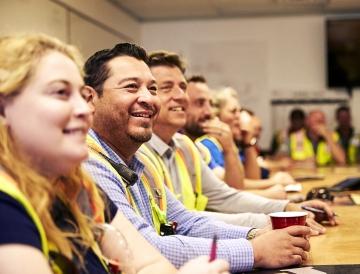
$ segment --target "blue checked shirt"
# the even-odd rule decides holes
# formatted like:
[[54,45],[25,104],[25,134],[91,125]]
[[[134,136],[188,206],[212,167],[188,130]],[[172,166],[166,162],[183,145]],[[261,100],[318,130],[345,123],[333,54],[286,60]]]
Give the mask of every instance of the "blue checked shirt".
[[[177,222],[177,226],[176,235],[166,236],[159,236],[153,226],[148,195],[141,181],[129,187],[131,194],[142,215],[137,214],[127,199],[124,186],[111,171],[101,162],[90,155],[89,159],[84,164],[85,169],[103,191],[105,191],[121,212],[127,217],[143,236],[177,267],[179,267],[189,260],[200,255],[209,255],[213,235],[216,234],[218,238],[217,251],[217,257],[227,260],[230,264],[232,272],[251,270],[254,262],[253,251],[251,243],[244,239],[251,228],[230,225],[197,214],[189,211],[166,189],[167,203],[167,220]],[[106,152],[111,159],[119,163],[125,163],[92,129],[89,133]],[[132,162],[127,166],[137,173],[140,178],[145,166],[134,156]]]

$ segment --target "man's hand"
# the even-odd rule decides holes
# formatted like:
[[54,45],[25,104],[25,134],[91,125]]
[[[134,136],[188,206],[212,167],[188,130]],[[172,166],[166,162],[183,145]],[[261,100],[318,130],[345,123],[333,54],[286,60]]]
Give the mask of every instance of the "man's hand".
[[292,176],[289,173],[285,172],[277,172],[272,176],[271,176],[270,180],[276,184],[280,184],[286,186],[286,185],[296,183],[296,182]]
[[307,260],[307,256],[306,251],[310,251],[310,245],[308,239],[311,233],[310,228],[303,226],[291,226],[284,229],[274,230],[267,232],[256,237],[251,242],[253,246],[255,262],[254,263],[254,267],[275,268],[286,267],[292,265],[300,264]]
[[317,124],[314,128],[315,132],[320,136],[326,139],[327,138],[330,136],[331,138],[331,133],[328,129],[325,124]]
[[229,125],[221,121],[216,117],[214,119],[207,121],[202,124],[203,130],[205,133],[210,135],[211,136],[216,138],[220,143],[223,148],[224,152],[226,152],[230,150],[234,150],[235,145],[233,139],[233,135],[231,129]]
[[[298,204],[290,203],[286,206],[285,211],[303,211],[302,206],[314,207],[315,208],[323,210],[326,212],[329,224],[333,226],[338,224],[337,223],[333,211],[329,205],[319,200],[312,200],[308,201],[305,201],[301,203]],[[315,217],[314,213],[308,212],[308,217],[306,223],[309,227],[313,230],[312,235],[323,234],[326,232],[326,228],[317,222],[315,221]]]
[[300,206],[305,206],[312,207],[318,209],[324,210],[326,213],[328,221],[331,226],[334,226],[338,224],[335,218],[335,214],[331,207],[326,203],[322,201],[318,200],[308,200],[310,201],[305,201],[301,203],[300,202]]

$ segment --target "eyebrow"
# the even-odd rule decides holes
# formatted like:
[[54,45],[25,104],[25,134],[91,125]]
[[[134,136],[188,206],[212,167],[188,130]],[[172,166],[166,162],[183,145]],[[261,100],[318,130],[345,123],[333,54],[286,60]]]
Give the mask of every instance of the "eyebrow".
[[[72,86],[74,85],[70,82],[66,80],[62,79],[58,79],[50,81],[47,85],[48,86],[55,83],[59,83],[59,82],[68,86]],[[81,91],[84,87],[85,89],[86,84],[83,84],[79,86],[79,88]]]
[[[142,80],[140,78],[136,77],[130,77],[122,79],[116,84],[119,85],[125,82],[129,81],[142,82]],[[153,84],[157,82],[153,79],[151,79],[150,82],[150,84]]]

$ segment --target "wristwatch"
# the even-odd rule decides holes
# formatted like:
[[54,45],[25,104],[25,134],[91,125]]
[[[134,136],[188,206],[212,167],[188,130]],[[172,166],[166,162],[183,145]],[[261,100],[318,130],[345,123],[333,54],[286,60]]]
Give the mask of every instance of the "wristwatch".
[[245,144],[244,142],[241,146],[243,149],[251,147],[256,145],[257,141],[258,140],[254,137],[252,138],[251,138],[249,143]]
[[253,228],[247,233],[246,239],[249,240],[251,240],[255,238],[257,233],[259,229]]

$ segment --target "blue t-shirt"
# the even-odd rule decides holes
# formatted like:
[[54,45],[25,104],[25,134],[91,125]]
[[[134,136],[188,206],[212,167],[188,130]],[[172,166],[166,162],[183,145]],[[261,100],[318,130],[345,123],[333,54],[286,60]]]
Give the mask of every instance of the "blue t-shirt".
[[23,206],[17,201],[5,193],[0,191],[0,218],[1,222],[0,229],[0,245],[7,244],[19,244],[30,245],[42,251],[41,242],[39,233],[35,225]]
[[[225,165],[223,152],[212,140],[205,138],[201,140],[202,144],[207,147],[211,155],[211,162],[210,160],[211,166],[209,163],[209,168],[213,169],[217,166],[224,167]],[[270,173],[268,169],[261,167],[261,178],[264,179],[269,178]],[[244,154],[241,150],[239,153],[239,157],[243,164],[245,161],[245,156]]]
[[[9,244],[22,244],[32,246],[38,249],[42,252],[40,236],[38,231],[35,225],[23,206],[23,205],[7,194],[0,191],[0,218],[1,222],[0,229],[0,245]],[[84,257],[85,267],[79,272],[85,274],[95,273],[104,274],[108,273],[103,267],[100,261],[91,249],[88,249]],[[112,214],[114,210],[110,210]]]

